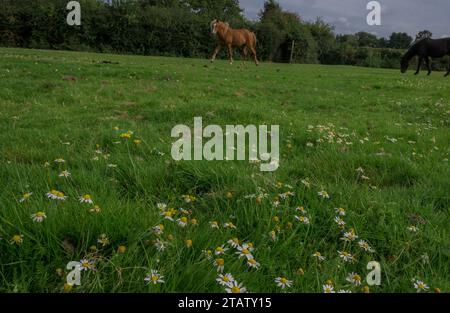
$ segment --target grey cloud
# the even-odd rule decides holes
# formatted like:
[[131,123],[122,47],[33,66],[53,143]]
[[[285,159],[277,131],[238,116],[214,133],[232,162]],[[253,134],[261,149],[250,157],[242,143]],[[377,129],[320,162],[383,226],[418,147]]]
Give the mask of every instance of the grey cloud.
[[[369,0],[280,0],[279,2],[284,9],[299,13],[302,18],[306,20],[314,20],[319,16],[334,26],[337,33],[354,33],[360,31],[366,31],[381,36],[387,37],[393,32],[406,32],[413,36],[421,30],[428,29],[433,33],[435,38],[443,37],[450,34],[450,24],[448,15],[450,12],[450,1],[446,0],[379,0],[382,7],[382,26],[369,26],[366,22],[366,17],[368,13],[366,6]],[[240,0],[240,4],[248,18],[257,19],[259,13],[263,6],[264,0]]]

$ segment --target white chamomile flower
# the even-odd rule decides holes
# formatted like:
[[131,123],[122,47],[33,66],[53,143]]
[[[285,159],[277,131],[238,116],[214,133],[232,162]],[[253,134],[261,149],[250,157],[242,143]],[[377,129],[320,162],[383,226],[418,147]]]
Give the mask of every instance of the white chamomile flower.
[[67,178],[71,176],[71,173],[69,171],[65,170],[61,172],[61,174],[60,172],[58,176],[61,177]]
[[215,229],[219,229],[219,225],[217,221],[212,221],[209,223],[211,228]]
[[239,258],[245,257],[248,259],[252,259],[253,257],[251,253],[253,251],[253,247],[252,247],[247,244],[243,244],[242,246],[238,246],[237,248],[238,252],[235,253],[239,255]]
[[184,227],[187,226],[188,222],[188,218],[183,216],[183,217],[180,218],[176,220],[178,224],[180,227]]
[[327,285],[323,285],[323,293],[335,293],[334,288],[332,285],[326,284]]
[[52,190],[46,194],[48,198],[55,200],[65,201],[67,198],[67,196],[63,195],[65,194],[61,192],[56,190]]
[[407,229],[408,230],[413,233],[416,233],[420,230],[415,226],[411,226],[407,227]]
[[157,270],[153,270],[152,268],[150,275],[149,273],[144,279],[148,284],[152,283],[155,284],[153,285],[160,284],[164,283],[163,277],[164,277],[163,275],[159,274]]
[[92,270],[95,269],[95,265],[94,264],[91,260],[87,259],[83,259],[79,261],[79,269],[82,271]]
[[424,291],[428,291],[429,287],[427,284],[420,280],[416,280],[415,282],[414,280],[414,288],[416,289],[417,293]]
[[335,223],[339,225],[337,226],[344,227],[346,223],[345,222],[341,217],[337,216],[334,219]]
[[240,242],[238,238],[232,238],[226,242],[233,248],[236,248],[240,246]]
[[248,259],[247,261],[247,265],[252,268],[258,269],[260,267],[260,263],[258,262],[253,258],[252,259]]
[[310,223],[310,221],[308,217],[304,216],[294,216],[296,220],[306,225],[309,225]]
[[346,214],[346,212],[344,208],[335,208],[336,215],[337,214],[340,216],[345,216]]
[[312,257],[316,258],[318,261],[324,261],[325,259],[324,255],[323,257],[320,252],[315,252],[316,253],[312,254]]
[[368,252],[374,252],[376,251],[372,248],[370,246],[365,240],[359,240],[358,244],[360,248]]
[[360,286],[361,284],[361,276],[356,273],[352,272],[353,273],[349,273],[346,279],[349,282],[355,285],[356,286]]
[[247,291],[247,290],[243,285],[242,283],[239,284],[238,282],[234,281],[228,286],[229,287],[225,289],[227,293],[246,293]]
[[229,248],[225,248],[223,244],[222,246],[217,247],[214,252],[215,255],[221,255],[225,253],[228,249]]
[[344,232],[342,239],[341,237],[340,239],[347,242],[353,241],[357,239],[358,237],[355,233],[353,229],[351,229],[347,232]]
[[276,282],[277,286],[282,288],[282,289],[291,287],[293,282],[285,277],[276,277],[274,281]]
[[216,280],[221,286],[230,286],[235,281],[232,275],[228,273],[226,274],[219,274]]
[[93,204],[93,201],[91,195],[87,194],[80,196],[79,199],[80,203],[84,203]]
[[39,223],[44,221],[47,217],[45,213],[45,212],[44,212],[41,211],[37,212],[33,214],[31,214],[31,217],[34,222],[39,222]]
[[19,201],[21,203],[27,201],[33,194],[33,192],[26,192],[28,193],[24,193],[22,197]]
[[349,262],[351,263],[355,261],[354,256],[350,253],[346,251],[338,251],[339,257],[343,259],[345,262]]

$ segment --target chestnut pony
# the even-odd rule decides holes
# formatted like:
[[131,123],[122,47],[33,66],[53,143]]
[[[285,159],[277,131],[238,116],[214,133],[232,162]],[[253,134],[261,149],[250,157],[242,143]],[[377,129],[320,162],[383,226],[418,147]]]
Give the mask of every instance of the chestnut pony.
[[259,64],[256,53],[256,35],[252,32],[246,29],[232,29],[229,24],[216,19],[211,22],[211,30],[213,34],[218,35],[219,43],[214,52],[211,59],[211,63],[215,60],[217,55],[224,45],[228,48],[228,52],[230,63],[231,65],[233,62],[233,48],[239,48],[243,57],[243,63],[247,59],[248,53],[248,48],[253,55],[256,66]]

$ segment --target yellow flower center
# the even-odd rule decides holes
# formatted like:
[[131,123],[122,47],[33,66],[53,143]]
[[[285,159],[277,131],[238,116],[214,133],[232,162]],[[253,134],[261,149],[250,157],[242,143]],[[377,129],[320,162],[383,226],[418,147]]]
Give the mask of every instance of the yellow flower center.
[[222,259],[216,259],[216,264],[219,266],[223,266],[224,264],[224,260]]
[[242,253],[245,254],[250,254],[249,250],[245,248],[243,250],[242,248]]
[[160,278],[156,275],[152,275],[151,278],[152,281],[155,282]]
[[232,293],[240,293],[241,289],[238,287],[237,286],[233,286],[231,289]]
[[283,277],[283,278],[280,279],[280,282],[283,284],[285,284],[289,281],[287,279]]
[[45,215],[45,213],[43,212],[38,212],[34,215],[39,218],[43,218]]
[[186,223],[187,223],[187,218],[185,217],[181,217],[180,221],[181,219],[181,222]]

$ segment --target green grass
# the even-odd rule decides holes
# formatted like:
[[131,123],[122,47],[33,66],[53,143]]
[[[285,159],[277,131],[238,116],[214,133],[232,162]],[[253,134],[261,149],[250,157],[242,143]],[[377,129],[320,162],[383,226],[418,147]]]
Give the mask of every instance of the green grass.
[[[96,261],[97,271],[82,272],[82,285],[73,288],[72,292],[224,292],[216,282],[217,272],[212,260],[206,258],[202,250],[214,249],[234,237],[254,245],[253,255],[261,265],[258,270],[250,269],[231,247],[224,256],[226,273],[230,273],[251,292],[282,292],[273,280],[280,275],[293,280],[292,292],[321,292],[326,280],[333,280],[335,290],[348,289],[359,293],[364,285],[368,262],[373,260],[381,263],[382,285],[370,287],[370,292],[415,292],[411,279],[422,279],[433,289],[449,290],[450,243],[449,239],[450,177],[449,163],[450,121],[450,80],[435,72],[431,77],[402,75],[398,71],[338,66],[264,64],[259,67],[249,63],[245,69],[219,61],[212,66],[205,60],[126,56],[11,49],[0,49],[0,277],[0,292],[63,292],[67,262],[87,257]],[[178,124],[193,125],[194,116],[203,116],[203,124],[280,124],[281,161],[279,170],[273,173],[262,173],[256,165],[245,162],[174,162],[170,156],[172,127]],[[161,217],[157,205],[161,201],[170,207],[191,210],[189,220],[196,218],[199,224],[183,228]],[[346,208],[346,230],[353,228],[360,238],[348,244],[340,240],[342,232],[334,221],[336,207]],[[164,276],[165,284],[146,285],[144,279],[150,269],[157,269]],[[79,203],[78,196],[90,193],[102,212],[90,213],[92,205]],[[311,225],[304,225],[294,219],[297,206],[305,206]],[[64,203],[48,199],[45,194],[52,189],[60,190],[69,197]],[[356,272],[363,277],[363,285],[355,288],[345,280],[349,272]],[[354,254],[357,261],[350,265],[339,258],[337,250],[346,250]],[[273,200],[286,190],[296,193],[273,208]],[[168,242],[166,250],[158,253],[152,242],[158,237]],[[363,252],[356,243],[363,238],[375,249],[374,253]],[[42,223],[33,222],[30,215],[44,210],[48,218]],[[101,234],[107,234],[110,243],[103,248],[96,242]],[[164,223],[164,233],[158,236],[152,232],[152,227]],[[327,259],[319,263],[310,255],[319,250]],[[22,244],[9,244],[13,235],[24,235]],[[119,136],[128,130],[135,132],[129,141]],[[181,195],[194,195],[194,203],[185,203]],[[328,191],[331,199],[323,199],[317,195],[320,190]],[[26,202],[18,202],[25,192],[34,192]],[[62,170],[71,171],[71,178],[57,177]],[[246,195],[268,193],[261,201]],[[237,229],[223,229],[222,224],[231,221]],[[220,229],[211,229],[209,221],[218,221]],[[407,230],[411,224],[420,228],[416,234]],[[119,245],[127,246],[124,254],[116,253]],[[276,242],[269,237],[272,230],[276,231]],[[64,164],[54,163],[57,158],[66,159]],[[189,249],[184,242],[189,239],[194,243]],[[356,170],[361,167],[367,180]],[[305,179],[310,182],[309,188],[301,182]],[[135,138],[143,141],[139,146],[134,143]],[[105,65],[104,60],[120,63]]]

